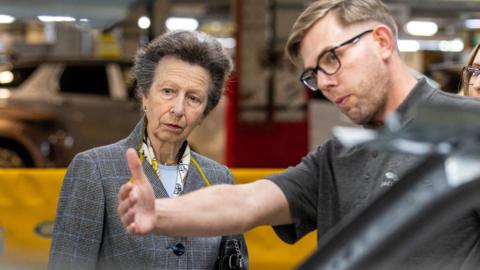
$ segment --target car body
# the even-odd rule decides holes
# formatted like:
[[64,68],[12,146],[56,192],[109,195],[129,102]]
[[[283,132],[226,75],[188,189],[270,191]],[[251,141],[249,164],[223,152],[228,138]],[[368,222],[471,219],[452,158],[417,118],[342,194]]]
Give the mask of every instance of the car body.
[[128,61],[93,59],[39,59],[23,60],[0,67],[0,167],[66,167],[75,154],[92,147],[111,143],[127,136],[141,117],[138,103],[134,98],[132,85],[129,79],[129,70],[132,64]]

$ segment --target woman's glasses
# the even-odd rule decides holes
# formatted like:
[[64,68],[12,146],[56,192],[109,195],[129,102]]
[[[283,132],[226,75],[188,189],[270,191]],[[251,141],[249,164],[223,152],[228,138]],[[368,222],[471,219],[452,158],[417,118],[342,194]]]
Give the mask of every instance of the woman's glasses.
[[468,65],[468,66],[463,67],[462,72],[462,79],[464,84],[470,84],[470,80],[472,77],[475,78],[479,76],[480,74],[480,67]]

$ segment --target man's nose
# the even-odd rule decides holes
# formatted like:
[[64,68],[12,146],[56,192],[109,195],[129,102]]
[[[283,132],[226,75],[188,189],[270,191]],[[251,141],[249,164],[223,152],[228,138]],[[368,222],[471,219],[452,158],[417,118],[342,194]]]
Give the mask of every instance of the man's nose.
[[331,88],[337,84],[337,81],[335,75],[327,75],[320,71],[317,71],[317,86],[320,91],[324,92],[328,92]]

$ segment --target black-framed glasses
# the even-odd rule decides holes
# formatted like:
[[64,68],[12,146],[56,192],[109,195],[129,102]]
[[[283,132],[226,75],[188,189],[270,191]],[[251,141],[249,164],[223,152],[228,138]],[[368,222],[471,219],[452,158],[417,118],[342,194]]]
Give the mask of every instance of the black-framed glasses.
[[373,32],[373,28],[368,30],[364,31],[348,40],[334,47],[322,52],[317,59],[316,67],[312,68],[308,68],[303,71],[301,75],[300,80],[306,87],[313,91],[318,91],[317,82],[317,72],[320,71],[327,75],[332,75],[336,73],[341,67],[341,62],[336,52],[336,50],[342,47],[350,44],[354,44],[364,35],[368,33]]

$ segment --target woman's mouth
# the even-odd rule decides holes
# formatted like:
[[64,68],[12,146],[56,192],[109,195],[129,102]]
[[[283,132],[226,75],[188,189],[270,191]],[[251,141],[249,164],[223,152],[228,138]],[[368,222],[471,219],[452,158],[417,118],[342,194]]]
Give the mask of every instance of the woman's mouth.
[[173,130],[177,131],[182,129],[182,127],[178,125],[174,124],[165,124],[166,127],[172,130]]

